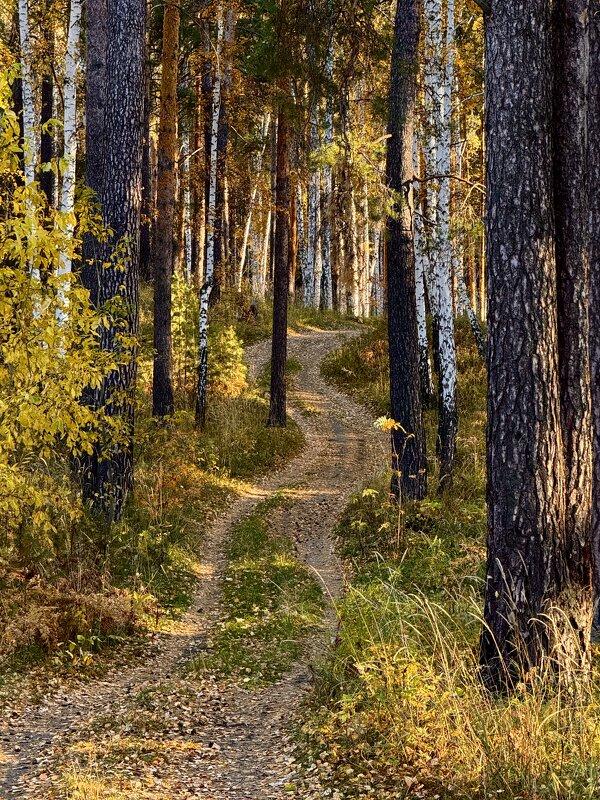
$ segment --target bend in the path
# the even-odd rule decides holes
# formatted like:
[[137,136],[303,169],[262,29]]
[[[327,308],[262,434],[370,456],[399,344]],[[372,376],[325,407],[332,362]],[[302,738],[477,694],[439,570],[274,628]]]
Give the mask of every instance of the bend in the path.
[[[343,589],[341,568],[335,555],[333,533],[338,516],[359,484],[384,464],[385,445],[367,413],[346,396],[327,384],[320,375],[321,359],[351,333],[312,331],[289,335],[289,355],[303,364],[291,396],[292,412],[307,438],[303,453],[235,502],[227,514],[219,518],[208,534],[203,559],[205,571],[195,602],[174,635],[162,637],[155,659],[81,687],[68,696],[59,693],[41,707],[32,709],[0,728],[0,798],[52,797],[39,777],[48,767],[60,743],[85,737],[90,721],[119,703],[124,696],[170,679],[177,690],[176,665],[202,646],[218,615],[219,577],[225,567],[223,548],[232,525],[263,499],[281,487],[296,485],[293,503],[271,521],[293,534],[299,557],[319,575],[327,598],[337,598]],[[187,762],[185,780],[161,783],[157,791],[143,796],[172,800],[195,797],[217,800],[251,798],[263,800],[288,796],[282,789],[293,774],[286,731],[310,682],[310,663],[322,652],[334,632],[335,616],[331,602],[327,614],[329,630],[315,640],[304,658],[276,684],[254,693],[232,686],[220,696],[216,713],[205,712],[214,700],[198,690],[195,702],[206,723],[195,736],[196,756]],[[248,351],[251,373],[255,375],[270,354],[270,342],[263,342]]]

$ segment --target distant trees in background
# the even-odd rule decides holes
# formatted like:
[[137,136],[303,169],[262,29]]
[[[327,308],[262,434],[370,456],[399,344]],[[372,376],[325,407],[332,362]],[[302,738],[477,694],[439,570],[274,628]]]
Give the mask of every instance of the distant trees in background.
[[[77,462],[86,499],[110,520],[119,518],[133,484],[134,396],[138,355],[140,280],[154,291],[152,408],[157,419],[166,419],[179,407],[194,404],[197,426],[202,429],[210,412],[212,318],[219,304],[231,304],[239,316],[261,313],[265,303],[273,302],[274,328],[270,425],[285,425],[286,318],[288,303],[360,317],[389,313],[392,349],[397,485],[416,485],[414,496],[425,494],[425,445],[422,433],[415,451],[416,473],[399,462],[412,450],[411,428],[437,391],[440,413],[438,444],[442,489],[451,483],[457,429],[454,315],[467,312],[484,348],[481,326],[486,317],[483,233],[482,16],[469,0],[429,1],[414,14],[412,87],[389,105],[389,75],[396,4],[351,4],[343,0],[282,0],[277,4],[241,5],[234,0],[152,5],[143,16],[138,0],[87,0],[83,14],[77,0],[17,0],[0,14],[1,64],[21,66],[11,86],[23,147],[21,163],[26,182],[44,185],[49,208],[61,209],[62,231],[79,243],[77,204],[87,184],[96,195],[106,233],[82,236],[83,248],[61,262],[60,273],[79,275],[94,308],[111,317],[100,333],[101,346],[118,362],[100,384],[82,388],[84,406],[122,422],[119,442],[101,441]],[[398,115],[411,97],[410,144]],[[125,51],[117,53],[122,18],[132,24]],[[193,339],[194,354],[178,350],[184,329]],[[177,371],[183,358],[194,362],[185,372],[183,395]],[[402,173],[394,155],[397,134],[402,138]],[[410,216],[402,198],[409,184]]]

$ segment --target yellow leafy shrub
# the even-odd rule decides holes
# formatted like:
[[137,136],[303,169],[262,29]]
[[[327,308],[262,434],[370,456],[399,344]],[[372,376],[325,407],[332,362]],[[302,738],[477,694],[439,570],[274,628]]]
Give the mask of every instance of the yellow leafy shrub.
[[[78,264],[83,234],[103,236],[89,193],[81,192],[73,216],[50,208],[36,181],[26,185],[21,172],[18,119],[11,107],[10,75],[0,74],[0,557],[17,548],[21,556],[47,557],[57,550],[66,531],[82,510],[69,475],[72,458],[91,451],[98,436],[113,436],[114,422],[80,401],[87,387],[100,387],[104,375],[115,366],[113,357],[99,348],[98,330],[109,319],[91,308],[88,293],[73,275],[59,276],[58,269],[62,257]],[[69,231],[74,221],[75,233]]]

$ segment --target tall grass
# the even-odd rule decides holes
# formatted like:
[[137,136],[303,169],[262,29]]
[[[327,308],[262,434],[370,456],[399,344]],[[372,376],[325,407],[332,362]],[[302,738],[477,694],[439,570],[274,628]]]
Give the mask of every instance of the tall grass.
[[[435,460],[436,411],[426,411],[431,484],[429,500],[399,508],[389,498],[387,483],[381,480],[357,494],[343,516],[338,530],[340,551],[353,571],[352,585],[338,607],[340,626],[336,649],[319,671],[318,700],[304,727],[310,766],[308,776],[319,776],[321,794],[336,790],[340,798],[508,798],[512,800],[589,800],[600,797],[600,709],[596,665],[593,682],[559,687],[549,673],[536,672],[508,698],[489,693],[482,682],[477,659],[485,575],[485,372],[466,325],[458,324],[460,429],[454,482],[450,491],[439,497],[435,491]],[[389,413],[385,331],[380,327],[329,357],[324,374],[379,413]]]

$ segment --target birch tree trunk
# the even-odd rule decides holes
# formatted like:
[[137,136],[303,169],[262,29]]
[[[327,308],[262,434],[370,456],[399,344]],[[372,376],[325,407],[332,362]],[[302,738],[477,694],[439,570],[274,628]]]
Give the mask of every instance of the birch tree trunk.
[[397,497],[420,500],[426,495],[426,447],[421,404],[418,357],[419,348],[417,327],[413,227],[413,149],[417,59],[419,35],[418,0],[397,0],[390,85],[389,132],[386,172],[389,186],[395,194],[394,215],[388,218],[387,225],[389,239],[388,260],[388,333],[389,337],[391,414],[398,426],[392,430],[392,490]]
[[192,228],[192,213],[191,164],[190,132],[187,126],[182,126],[182,143],[183,167],[184,191],[184,238],[185,260],[185,274],[187,283],[191,282],[193,269],[192,256],[193,249],[192,244],[193,233]]
[[[65,64],[65,71],[63,91],[63,102],[64,106],[63,127],[64,139],[62,180],[59,207],[62,215],[61,226],[69,238],[73,235],[75,224],[74,211],[77,156],[77,89],[82,5],[80,0],[71,0]],[[59,306],[56,313],[59,321],[66,320],[66,295],[67,283],[61,280],[71,272],[71,261],[65,254],[61,253],[57,272],[57,276],[61,281],[58,293]]]
[[[63,158],[66,163],[62,176],[60,203],[60,211],[66,214],[72,214],[74,208],[77,154],[77,84],[79,60],[79,49],[82,7],[81,0],[71,0],[65,64],[65,72],[63,92],[64,108],[63,130],[64,134],[64,145]],[[61,271],[65,273],[70,272],[71,266],[70,262],[65,258],[61,263]],[[72,220],[67,226],[68,234],[72,234],[74,226]]]
[[309,305],[313,278],[309,256],[309,252],[305,222],[304,203],[301,180],[299,175],[295,186],[296,195],[296,215],[297,237],[297,247],[299,258],[302,280],[303,298],[304,306]]
[[263,117],[262,130],[261,132],[263,143],[260,151],[254,162],[254,174],[252,177],[252,185],[243,237],[240,259],[237,272],[236,281],[237,290],[240,292],[242,288],[243,276],[247,254],[247,250],[252,221],[252,217],[259,188],[263,160],[268,140],[270,125],[270,113],[266,112]]
[[459,263],[455,263],[455,268],[454,273],[456,277],[459,302],[467,316],[477,348],[484,361],[487,355],[486,341],[480,324],[470,299],[464,277],[463,271]]
[[[423,229],[423,220],[422,209],[419,204],[415,202],[414,223],[415,277],[416,293],[416,309],[419,347],[419,372],[422,401],[424,406],[429,407],[433,404],[435,392],[433,382],[433,374],[429,350],[427,327],[426,302],[425,290],[426,284],[426,273],[429,269],[425,237]],[[413,153],[413,159],[415,174],[418,174],[418,150],[417,137],[415,134]]]
[[35,168],[37,161],[37,148],[35,132],[35,113],[34,92],[32,78],[32,63],[33,57],[30,34],[29,13],[29,7],[28,0],[18,0],[19,31],[21,58],[21,79],[23,110],[22,116],[24,176],[27,184],[35,181]]
[[223,19],[221,6],[219,6],[217,25],[216,63],[213,81],[212,106],[212,117],[210,137],[209,186],[207,209],[206,244],[206,266],[204,280],[200,295],[199,330],[199,360],[196,405],[196,425],[203,429],[206,422],[206,408],[208,377],[208,317],[210,297],[214,282],[215,268],[215,229],[217,206],[218,139],[221,101],[221,54],[223,34]]
[[166,0],[164,9],[162,45],[162,64],[158,150],[158,160],[155,233],[152,257],[152,273],[154,280],[154,315],[153,416],[158,417],[168,416],[174,413],[172,336],[171,329],[171,302],[175,230],[175,217],[178,145],[177,132],[178,109],[177,100],[180,12],[178,0]]
[[[456,399],[457,376],[452,284],[452,244],[450,236],[450,197],[452,101],[452,91],[454,71],[454,0],[447,0],[446,39],[445,48],[446,56],[438,84],[440,96],[440,106],[436,172],[439,177],[439,191],[436,209],[437,213],[433,267],[438,309],[438,349],[440,373],[440,391],[438,441],[440,461],[440,489],[445,489],[451,484],[456,445],[458,422]],[[441,50],[436,63],[443,63]],[[439,2],[440,22],[442,7]]]
[[[307,216],[308,220],[307,253],[308,268],[306,278],[304,297],[305,306],[313,306],[319,309],[320,303],[322,268],[320,233],[320,210],[321,178],[319,169],[314,169],[310,175],[308,187],[308,203]],[[310,145],[311,152],[315,153],[319,146],[318,123],[318,105],[313,100],[313,107],[311,112]]]
[[[332,172],[330,164],[326,163],[323,169],[324,189],[324,214],[322,226],[323,236],[323,305],[326,310],[333,310],[332,243],[332,225],[331,221],[332,205]],[[333,143],[333,104],[331,96],[331,89],[329,86],[325,106],[325,144],[329,151]],[[330,85],[333,78],[334,56],[333,28],[331,29],[326,62],[326,77]]]

